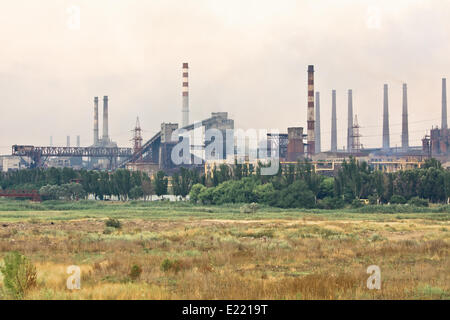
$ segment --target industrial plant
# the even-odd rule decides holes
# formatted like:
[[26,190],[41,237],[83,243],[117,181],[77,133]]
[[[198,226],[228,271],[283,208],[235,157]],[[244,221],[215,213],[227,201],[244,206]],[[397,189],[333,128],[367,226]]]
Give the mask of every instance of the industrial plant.
[[[99,97],[94,97],[93,137],[91,146],[81,147],[78,135],[76,147],[71,147],[69,135],[65,147],[53,146],[52,138],[49,146],[13,145],[11,155],[3,156],[1,162],[3,171],[27,168],[68,166],[78,168],[105,170],[113,170],[120,168],[142,171],[152,174],[160,170],[170,173],[183,166],[211,172],[217,164],[226,164],[232,166],[238,161],[257,164],[261,162],[277,160],[282,166],[306,159],[312,163],[317,172],[333,175],[343,161],[352,157],[366,161],[373,169],[391,172],[420,167],[425,160],[432,157],[441,161],[445,167],[450,155],[450,135],[447,123],[447,107],[446,78],[442,79],[442,118],[441,127],[432,127],[423,139],[421,146],[411,146],[409,140],[408,105],[408,88],[405,82],[402,87],[402,123],[401,148],[393,148],[390,143],[390,128],[389,117],[391,112],[389,104],[389,85],[383,84],[383,109],[382,137],[379,148],[364,148],[357,115],[353,107],[353,90],[349,89],[347,93],[348,106],[347,111],[346,146],[338,150],[337,127],[336,90],[331,90],[331,123],[330,150],[322,150],[321,117],[320,92],[316,91],[314,82],[315,70],[313,65],[307,66],[307,102],[306,129],[301,126],[288,127],[285,132],[269,132],[263,140],[257,142],[255,151],[249,145],[239,146],[235,134],[234,120],[229,118],[228,112],[212,112],[209,118],[193,123],[189,119],[189,63],[183,63],[181,73],[182,77],[181,108],[181,124],[162,122],[158,132],[148,139],[143,138],[139,117],[133,130],[132,145],[119,147],[109,134],[108,121],[109,108],[108,96],[103,96],[102,136],[99,132]],[[214,158],[206,156],[206,150],[215,140],[207,133],[212,130],[221,134],[221,147],[216,148]],[[178,163],[173,159],[173,154],[179,152],[174,148],[183,143],[189,147],[181,156],[185,161]],[[255,158],[249,154],[253,153],[259,156]],[[261,148],[266,148],[268,152],[262,152]]]

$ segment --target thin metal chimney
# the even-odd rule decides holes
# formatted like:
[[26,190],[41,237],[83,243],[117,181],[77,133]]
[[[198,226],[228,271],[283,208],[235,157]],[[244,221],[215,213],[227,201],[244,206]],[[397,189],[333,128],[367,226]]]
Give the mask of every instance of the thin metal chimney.
[[348,112],[347,141],[347,152],[352,152],[353,146],[352,135],[353,137],[353,108],[352,89],[348,90]]
[[105,142],[109,141],[108,130],[108,96],[104,96],[103,101],[103,141]]
[[383,115],[383,145],[382,147],[384,151],[389,151],[390,147],[390,143],[389,122],[389,115],[388,94],[388,85],[384,83],[384,94]]
[[446,78],[443,78],[442,81],[442,122],[441,127],[442,129],[446,129],[448,128],[447,121],[447,103],[446,84]]
[[94,145],[96,145],[98,144],[99,136],[98,115],[98,97],[94,97],[94,136],[93,141]]
[[50,147],[53,147],[53,136],[50,136]]
[[315,100],[316,106],[316,111],[315,109],[316,115],[315,132],[315,136],[316,142],[315,140],[316,153],[320,153],[321,152],[321,148],[320,121],[320,93],[318,92],[316,92],[316,102]]
[[331,134],[331,152],[337,152],[337,124],[336,105],[336,90],[332,90],[332,115]]
[[315,129],[314,106],[314,66],[309,64],[308,69],[308,94],[307,117],[307,134],[308,154],[311,158],[315,153]]
[[403,84],[403,95],[402,116],[402,148],[404,152],[408,151],[409,147],[409,138],[408,117],[408,111],[407,90],[407,84]]
[[189,77],[188,72],[189,66],[188,68],[188,63],[183,63],[182,66],[182,75],[183,79],[182,88],[182,127],[189,125],[189,83],[188,79]]
[[78,134],[77,139],[77,145],[75,146],[80,147],[80,137]]
[[69,149],[70,145],[70,136],[67,136],[67,143],[66,145]]

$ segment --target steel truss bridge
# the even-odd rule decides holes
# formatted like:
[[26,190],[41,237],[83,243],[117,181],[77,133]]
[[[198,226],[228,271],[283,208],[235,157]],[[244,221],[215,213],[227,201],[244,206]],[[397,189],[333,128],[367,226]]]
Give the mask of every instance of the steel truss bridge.
[[2,190],[4,191],[0,191],[0,197],[4,197],[23,198],[31,198],[33,202],[34,201],[40,202],[41,198],[37,190],[26,191],[22,190]]
[[32,160],[31,167],[42,167],[48,157],[80,157],[103,158],[107,158],[111,160],[111,170],[114,166],[114,163],[117,158],[130,158],[133,154],[133,148],[103,147],[40,147],[25,145],[12,145],[12,156],[28,157]]

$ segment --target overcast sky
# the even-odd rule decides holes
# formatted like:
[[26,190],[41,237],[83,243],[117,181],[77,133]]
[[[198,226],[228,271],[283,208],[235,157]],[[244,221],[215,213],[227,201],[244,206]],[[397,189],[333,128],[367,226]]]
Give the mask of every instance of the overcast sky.
[[[110,136],[121,146],[131,146],[131,131],[139,115],[145,139],[151,137],[159,128],[161,122],[181,122],[181,64],[189,61],[190,71],[190,120],[207,118],[213,111],[227,111],[238,128],[273,128],[284,132],[291,126],[306,126],[307,88],[307,65],[315,64],[316,91],[321,92],[322,149],[330,148],[331,108],[331,90],[337,89],[338,129],[338,144],[341,148],[346,142],[347,90],[353,89],[354,111],[359,117],[363,145],[367,147],[381,146],[383,84],[388,82],[390,89],[391,146],[400,145],[402,82],[408,83],[410,144],[419,145],[422,137],[432,125],[440,125],[441,79],[450,75],[450,0],[278,0],[153,0],[0,0],[0,154],[9,154],[12,144],[48,145],[51,134],[55,145],[65,145],[68,134],[74,146],[78,134],[83,145],[91,145],[93,138],[93,96],[110,96],[109,122]],[[77,7],[80,12],[79,26],[76,17]]]

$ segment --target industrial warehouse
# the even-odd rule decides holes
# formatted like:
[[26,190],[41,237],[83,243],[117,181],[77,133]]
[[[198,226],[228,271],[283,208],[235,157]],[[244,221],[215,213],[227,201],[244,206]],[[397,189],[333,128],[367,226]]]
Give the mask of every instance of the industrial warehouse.
[[[108,96],[103,97],[103,121],[102,135],[99,134],[99,97],[94,97],[94,113],[92,145],[85,147],[80,146],[80,136],[77,136],[77,147],[71,147],[69,135],[66,146],[53,146],[51,137],[51,146],[13,145],[11,155],[2,155],[2,170],[6,171],[39,167],[67,167],[106,170],[125,168],[135,171],[144,171],[151,175],[162,169],[170,174],[176,171],[179,166],[194,168],[209,174],[221,163],[232,167],[236,162],[256,165],[260,162],[277,161],[283,166],[305,160],[311,161],[316,171],[328,175],[334,175],[344,160],[351,157],[367,162],[373,169],[388,172],[415,168],[419,168],[427,158],[437,158],[445,167],[449,159],[449,150],[450,136],[447,123],[447,109],[446,78],[442,79],[442,96],[441,127],[432,127],[422,140],[422,146],[409,146],[408,107],[408,90],[406,82],[402,87],[402,124],[401,147],[390,146],[389,103],[389,85],[383,84],[383,114],[381,148],[364,148],[357,115],[353,109],[353,89],[347,91],[348,101],[346,146],[338,150],[337,139],[336,90],[332,90],[331,123],[331,150],[321,150],[321,117],[320,92],[315,90],[314,81],[315,73],[313,64],[307,67],[308,98],[307,103],[306,128],[300,126],[288,127],[286,133],[278,132],[269,132],[263,137],[248,137],[238,139],[233,120],[229,118],[227,112],[211,112],[211,117],[194,123],[189,122],[189,63],[182,63],[182,91],[181,124],[162,122],[158,132],[145,142],[138,117],[132,135],[132,145],[119,147],[109,134],[108,121],[109,111]],[[184,159],[190,159],[181,164],[173,162],[173,148],[183,140],[189,147]],[[220,144],[213,156],[204,154],[214,139],[207,132],[215,131],[221,134]]]

